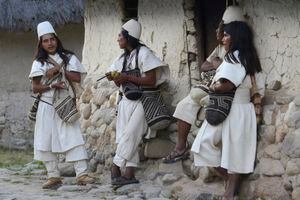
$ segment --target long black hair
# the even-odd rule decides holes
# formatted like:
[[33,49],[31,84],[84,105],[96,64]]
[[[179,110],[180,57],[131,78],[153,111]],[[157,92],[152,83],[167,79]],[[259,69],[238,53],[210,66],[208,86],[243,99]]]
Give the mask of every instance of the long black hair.
[[[124,38],[126,39],[128,44],[134,49],[136,49],[137,53],[137,56],[139,51],[139,50],[141,46],[146,46],[140,42],[141,41],[129,35],[128,31],[124,29],[122,29],[121,33]],[[123,65],[123,69],[125,69],[127,62],[126,56],[130,55],[130,51],[126,48],[125,47],[124,52],[122,56],[124,56]]]
[[[225,32],[230,35],[231,39],[230,45],[228,50],[225,56],[225,60],[228,62],[233,63],[240,63],[244,66],[246,70],[246,74],[253,75],[257,72],[261,72],[262,70],[261,66],[255,46],[254,47],[253,33],[251,29],[245,22],[235,21],[224,26],[224,32]],[[233,53],[238,49],[239,53],[239,55],[237,59]]]
[[[65,49],[62,44],[61,40],[54,34],[53,34],[57,41],[57,47],[56,51],[62,59],[65,65],[67,65],[69,62],[70,55],[74,55],[74,53],[72,51],[68,50]],[[42,44],[42,36],[41,36],[36,49],[36,52],[34,56],[35,60],[36,60],[42,63],[43,65],[45,62],[49,62],[47,60],[49,56],[47,52],[43,49]]]

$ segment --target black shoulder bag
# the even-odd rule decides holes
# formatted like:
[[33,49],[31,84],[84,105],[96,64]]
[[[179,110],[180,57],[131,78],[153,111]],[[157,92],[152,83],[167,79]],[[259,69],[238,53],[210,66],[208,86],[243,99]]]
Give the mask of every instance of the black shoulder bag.
[[[127,99],[134,100],[139,100],[143,94],[143,90],[141,86],[129,81],[126,81],[126,82],[122,84],[123,90],[123,92]],[[127,75],[135,76],[137,77],[141,77],[141,73],[139,68],[138,65],[138,58],[139,50],[137,47],[136,52],[136,65],[135,69],[130,70],[126,71],[126,65],[127,61],[125,56],[124,54],[124,59],[122,73],[124,73]]]

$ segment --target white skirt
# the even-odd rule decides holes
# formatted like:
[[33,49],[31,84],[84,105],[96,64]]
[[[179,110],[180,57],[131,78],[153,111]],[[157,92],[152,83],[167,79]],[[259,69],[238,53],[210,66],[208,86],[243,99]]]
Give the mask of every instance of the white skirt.
[[196,166],[209,166],[216,167],[220,166],[230,171],[238,173],[249,173],[253,172],[256,152],[257,131],[256,118],[253,104],[249,102],[249,97],[241,98],[235,97],[230,113],[224,122],[217,126],[213,126],[204,121],[192,146],[191,152],[194,152],[194,161]]
[[[85,144],[84,142],[80,127],[79,120],[71,124],[67,124],[61,120],[55,111],[54,107],[45,103],[40,101],[39,104],[36,119],[34,138],[34,146],[35,150],[53,152],[58,153],[62,153],[67,151],[77,146]],[[42,97],[42,101],[43,100],[47,102],[52,103],[52,98]]]

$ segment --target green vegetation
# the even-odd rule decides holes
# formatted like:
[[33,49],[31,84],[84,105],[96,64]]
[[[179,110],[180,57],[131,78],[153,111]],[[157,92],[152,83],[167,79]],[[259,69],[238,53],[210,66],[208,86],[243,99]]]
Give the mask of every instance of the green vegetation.
[[22,166],[32,161],[33,159],[33,150],[12,150],[8,149],[0,148],[0,168],[5,168],[18,166]]

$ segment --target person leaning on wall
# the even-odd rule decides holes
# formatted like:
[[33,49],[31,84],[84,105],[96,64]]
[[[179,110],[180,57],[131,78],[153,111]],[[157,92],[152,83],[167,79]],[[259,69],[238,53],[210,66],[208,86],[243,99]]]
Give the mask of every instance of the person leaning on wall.
[[252,173],[254,169],[254,163],[256,154],[257,132],[257,126],[255,110],[250,98],[252,85],[251,76],[255,77],[257,87],[261,96],[264,94],[264,80],[260,63],[256,49],[254,45],[252,29],[244,22],[234,21],[224,26],[224,36],[222,41],[226,51],[226,54],[222,63],[219,67],[212,81],[210,88],[211,91],[217,94],[235,91],[234,96],[229,114],[225,120],[217,125],[210,125],[207,120],[204,121],[193,143],[191,150],[194,154],[194,162],[196,166],[206,166],[213,167],[227,179],[227,183],[223,197],[224,200],[231,200],[237,194],[241,179],[241,174],[245,174]]
[[[139,182],[135,177],[134,169],[138,166],[139,161],[138,146],[145,135],[150,137],[154,136],[156,131],[151,128],[146,119],[145,115],[150,114],[145,111],[145,105],[140,98],[133,99],[126,95],[126,91],[132,91],[127,87],[127,83],[131,84],[133,83],[142,87],[144,92],[149,91],[157,92],[160,85],[169,79],[169,67],[164,63],[147,47],[140,43],[141,29],[141,25],[138,21],[131,19],[122,26],[122,30],[119,34],[118,41],[119,47],[124,50],[124,53],[116,59],[109,69],[110,72],[114,71],[119,73],[118,77],[108,76],[108,80],[113,81],[119,87],[120,91],[119,95],[120,99],[117,106],[116,137],[117,148],[116,153],[113,159],[113,164],[111,170],[111,181],[112,185],[125,185]],[[128,74],[128,72],[133,70],[138,71],[139,76]],[[121,168],[125,167],[125,171],[122,175]],[[157,110],[151,110],[151,113],[156,113]]]
[[29,77],[31,81],[33,92],[41,94],[41,101],[39,102],[36,119],[34,134],[34,159],[41,161],[45,164],[47,170],[48,178],[47,182],[43,184],[42,188],[46,189],[60,186],[62,182],[58,168],[58,154],[62,153],[65,154],[66,161],[74,164],[77,184],[83,185],[94,182],[94,179],[87,175],[87,155],[82,134],[80,129],[80,125],[78,120],[72,123],[66,123],[59,117],[52,105],[54,101],[54,97],[59,98],[56,94],[66,89],[66,82],[60,81],[57,75],[62,73],[63,69],[61,65],[64,65],[66,70],[64,72],[66,78],[72,82],[81,82],[81,74],[86,72],[76,56],[70,51],[65,49],[52,26],[48,21],[40,23],[37,27],[38,39],[37,49]]
[[[187,143],[187,138],[192,125],[196,120],[197,114],[199,110],[202,107],[198,99],[193,98],[193,96],[201,96],[201,94],[196,93],[193,91],[198,91],[192,89],[191,93],[178,103],[175,111],[173,115],[177,120],[177,126],[178,132],[176,145],[173,151],[169,152],[171,153],[162,159],[164,163],[173,163],[177,161],[183,160],[188,158],[189,150]],[[239,7],[235,6],[230,6],[226,8],[221,21],[217,30],[217,39],[219,44],[213,51],[203,64],[202,63],[201,70],[202,84],[209,86],[210,83],[215,73],[215,71],[222,62],[226,52],[222,43],[224,25],[225,25],[233,21],[245,21],[242,11]]]

